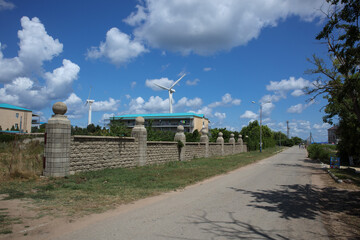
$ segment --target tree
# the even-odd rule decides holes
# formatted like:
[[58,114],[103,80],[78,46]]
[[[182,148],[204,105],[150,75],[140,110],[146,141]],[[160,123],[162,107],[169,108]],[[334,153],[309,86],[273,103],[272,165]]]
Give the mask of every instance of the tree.
[[328,102],[324,110],[326,115],[323,118],[324,122],[332,124],[335,117],[339,119],[340,148],[341,154],[354,155],[359,156],[360,143],[349,139],[356,139],[360,131],[360,72],[360,31],[359,26],[360,4],[360,0],[326,0],[330,5],[331,8],[327,14],[327,22],[322,31],[316,37],[317,40],[324,40],[328,46],[331,67],[328,67],[324,60],[314,55],[311,61],[316,67],[309,73],[316,74],[318,78],[312,89],[308,89],[307,93],[313,95],[311,99],[314,99],[321,94]]

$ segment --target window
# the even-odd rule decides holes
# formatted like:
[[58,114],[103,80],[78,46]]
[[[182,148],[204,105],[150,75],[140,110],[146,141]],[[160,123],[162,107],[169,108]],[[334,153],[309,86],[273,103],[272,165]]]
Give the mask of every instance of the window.
[[16,130],[20,129],[18,127],[18,125],[19,124],[15,123],[15,130]]
[[20,117],[19,116],[19,113],[16,113],[16,118]]

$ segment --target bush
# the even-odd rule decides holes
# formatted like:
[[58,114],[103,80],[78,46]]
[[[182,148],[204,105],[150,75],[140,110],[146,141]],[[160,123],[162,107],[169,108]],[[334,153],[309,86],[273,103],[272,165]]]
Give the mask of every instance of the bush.
[[9,134],[0,134],[0,142],[10,142],[15,140],[15,135]]
[[334,147],[326,145],[314,144],[310,144],[307,149],[309,158],[314,159],[318,159],[322,162],[328,164],[329,164],[331,155],[335,155],[334,148]]

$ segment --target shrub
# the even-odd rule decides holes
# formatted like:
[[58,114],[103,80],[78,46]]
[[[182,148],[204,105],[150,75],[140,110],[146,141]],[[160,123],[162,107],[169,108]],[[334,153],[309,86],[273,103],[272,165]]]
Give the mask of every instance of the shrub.
[[334,148],[333,146],[324,145],[316,144],[312,144],[307,147],[309,159],[310,158],[313,159],[319,159],[321,162],[329,164],[330,160],[330,156],[335,155]]

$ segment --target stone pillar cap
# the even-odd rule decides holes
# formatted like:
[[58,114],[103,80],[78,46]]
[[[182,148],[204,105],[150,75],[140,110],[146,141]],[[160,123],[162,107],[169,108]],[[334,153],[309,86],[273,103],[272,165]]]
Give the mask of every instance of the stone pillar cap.
[[136,125],[144,125],[145,121],[146,120],[142,117],[140,116],[136,118],[135,121]]
[[55,115],[64,115],[67,111],[67,107],[65,103],[61,102],[57,102],[53,105],[52,109]]
[[221,133],[220,131],[218,134],[219,137],[222,137],[223,135],[222,131]]
[[184,132],[184,127],[181,125],[180,124],[177,128],[177,132]]
[[231,132],[230,137],[233,138],[234,136],[233,132],[232,134]]

